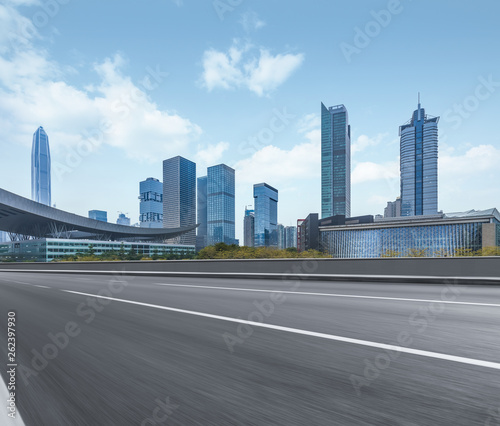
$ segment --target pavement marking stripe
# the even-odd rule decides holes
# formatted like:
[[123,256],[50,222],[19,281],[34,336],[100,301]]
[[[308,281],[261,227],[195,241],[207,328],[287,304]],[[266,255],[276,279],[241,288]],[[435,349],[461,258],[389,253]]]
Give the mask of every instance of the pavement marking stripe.
[[245,291],[250,292],[259,292],[278,293],[300,295],[325,296],[332,297],[358,298],[401,301],[416,302],[431,302],[452,304],[469,305],[496,307],[500,307],[500,304],[494,304],[470,302],[463,302],[440,300],[419,299],[401,298],[374,296],[352,295],[325,293],[299,292],[280,290],[250,289],[225,287],[223,287],[176,284],[156,283],[154,285],[164,286],[198,288],[202,288],[220,290]]
[[314,337],[354,344],[416,355],[477,366],[493,369],[500,370],[500,363],[486,361],[445,354],[403,347],[351,338],[310,331],[282,326],[267,324],[223,316],[181,309],[141,302],[98,295],[68,290],[61,290],[61,291],[74,294],[98,298],[106,299],[114,301],[164,310],[230,322],[250,325],[258,327],[281,331]]

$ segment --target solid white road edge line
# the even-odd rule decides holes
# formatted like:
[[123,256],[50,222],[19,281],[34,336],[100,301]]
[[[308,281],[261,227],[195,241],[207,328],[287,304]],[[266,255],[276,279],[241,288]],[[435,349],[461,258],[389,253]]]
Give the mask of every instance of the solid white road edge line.
[[300,295],[321,296],[335,297],[356,298],[387,300],[414,302],[430,302],[465,305],[470,305],[494,307],[500,307],[500,304],[494,304],[470,302],[462,302],[441,300],[421,299],[400,298],[388,297],[374,296],[354,295],[350,295],[327,293],[301,292],[278,290],[256,289],[234,288],[229,287],[207,286],[187,285],[181,284],[155,283],[155,285],[164,286],[198,288],[203,289],[201,288],[220,290],[242,291],[253,292],[281,293],[286,294]]
[[500,370],[500,363],[491,362],[427,351],[368,341],[321,333],[281,326],[250,321],[240,319],[181,309],[146,303],[91,294],[67,290],[61,290],[61,291],[74,294],[104,299],[141,306],[159,309],[219,320],[236,323],[252,325],[253,326],[303,335],[331,340],[371,347],[421,356],[466,364]]

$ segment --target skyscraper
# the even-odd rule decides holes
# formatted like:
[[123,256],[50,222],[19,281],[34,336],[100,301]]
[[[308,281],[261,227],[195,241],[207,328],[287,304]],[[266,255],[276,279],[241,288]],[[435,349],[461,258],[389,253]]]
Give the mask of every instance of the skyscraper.
[[244,246],[251,247],[255,246],[254,245],[255,222],[255,211],[252,209],[248,209],[245,206],[244,227]]
[[149,228],[163,228],[163,184],[158,179],[150,177],[145,180],[140,182],[139,187],[140,193],[139,197],[140,203],[140,215],[139,219],[140,223],[140,227]]
[[323,218],[335,215],[343,215],[350,218],[351,210],[351,184],[350,169],[351,165],[350,156],[351,155],[350,128],[347,110],[344,105],[338,105],[327,108],[321,102],[321,190],[321,205]]
[[265,183],[254,184],[255,225],[254,242],[255,247],[266,246],[278,247],[277,222],[277,214],[278,190]]
[[398,196],[394,202],[387,202],[387,205],[384,210],[384,214],[383,217],[388,218],[396,217],[400,217],[401,215],[401,198],[399,197]]
[[107,213],[106,211],[96,210],[90,210],[88,213],[88,217],[92,219],[98,220],[103,222],[107,222]]
[[281,249],[285,249],[286,247],[286,239],[285,226],[281,224],[278,224],[277,226],[278,240],[278,248]]
[[199,225],[197,229],[196,244],[196,250],[198,251],[207,246],[207,203],[207,176],[197,178],[197,222]]
[[[163,227],[172,228],[191,226],[196,224],[196,163],[179,156],[177,156],[163,161]],[[194,230],[170,240],[169,243],[180,244],[195,245],[196,239],[196,231]]]
[[48,136],[41,125],[33,135],[31,171],[31,184],[32,200],[47,205],[51,206],[51,164],[49,142]]
[[207,172],[207,235],[208,245],[212,245],[222,241],[227,244],[235,244],[235,170],[224,164],[208,167]]
[[418,109],[414,111],[411,120],[400,127],[400,161],[401,183],[401,216],[430,215],[438,213],[438,127],[439,117],[433,117],[425,115],[425,110],[421,107],[419,95]]
[[286,238],[286,247],[284,248],[292,248],[292,247],[296,248],[297,246],[297,228],[294,226],[288,226],[285,228]]
[[120,225],[129,226],[130,226],[130,218],[125,215],[127,214],[121,213],[120,212],[117,220],[116,223]]

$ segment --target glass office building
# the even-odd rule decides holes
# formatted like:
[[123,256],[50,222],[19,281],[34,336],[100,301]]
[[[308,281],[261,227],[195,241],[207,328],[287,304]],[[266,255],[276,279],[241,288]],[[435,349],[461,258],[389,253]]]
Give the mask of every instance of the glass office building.
[[207,168],[207,239],[208,245],[212,245],[221,242],[228,244],[235,244],[235,170],[225,164],[221,164]]
[[419,101],[418,108],[414,112],[410,121],[400,127],[400,162],[401,184],[401,216],[430,215],[438,213],[438,127],[439,117],[427,116]]
[[452,256],[463,250],[476,251],[486,247],[500,246],[500,213],[495,209],[482,211],[474,211],[408,218],[408,217],[381,219],[373,223],[365,224],[334,226],[320,226],[320,247],[335,258],[376,258],[385,256],[398,257],[403,257],[419,251],[426,257]]
[[296,248],[297,246],[297,228],[294,226],[288,226],[285,228],[286,238],[286,247],[284,248]]
[[145,180],[140,182],[139,186],[140,193],[139,197],[140,203],[140,218],[139,216],[140,227],[149,228],[163,228],[163,184],[157,179],[150,177]]
[[207,234],[208,230],[207,225],[208,218],[207,217],[207,176],[197,178],[197,224],[199,224],[197,229],[196,246],[197,250],[201,250],[203,248],[207,246]]
[[255,246],[254,245],[255,223],[255,212],[253,209],[249,209],[245,206],[244,227],[244,246],[251,247]]
[[88,213],[88,217],[91,219],[98,220],[98,221],[107,222],[107,213],[106,211],[96,210],[90,210]]
[[348,120],[348,112],[344,105],[333,106],[328,108],[321,102],[321,204],[322,218],[329,217],[335,215],[343,215],[350,218],[351,208],[351,174],[350,170],[351,166],[351,143],[350,126]]
[[47,205],[51,206],[51,160],[50,155],[49,140],[48,136],[41,125],[33,135],[32,150],[31,173],[31,184],[32,200]]
[[61,259],[67,256],[88,252],[92,246],[95,254],[100,255],[107,252],[118,252],[123,249],[127,254],[131,250],[144,257],[150,257],[156,254],[167,254],[190,255],[195,253],[195,247],[193,246],[138,242],[101,241],[91,240],[63,239],[57,239],[46,238],[42,239],[37,239],[4,243],[0,243],[0,261],[24,261],[47,262],[54,260]]
[[[190,226],[196,224],[196,163],[179,156],[177,156],[163,161],[163,228],[174,228]],[[196,230],[194,230],[168,241],[172,244],[182,244],[195,245],[196,239]]]
[[254,184],[254,206],[255,210],[254,229],[254,246],[257,247],[263,246],[278,247],[277,216],[278,190],[265,183]]

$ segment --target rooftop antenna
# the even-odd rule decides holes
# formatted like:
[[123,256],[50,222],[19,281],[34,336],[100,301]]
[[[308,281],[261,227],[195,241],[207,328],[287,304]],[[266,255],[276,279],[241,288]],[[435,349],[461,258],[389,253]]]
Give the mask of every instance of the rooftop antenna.
[[420,96],[420,92],[418,92],[418,121],[422,120],[421,119],[421,109]]

